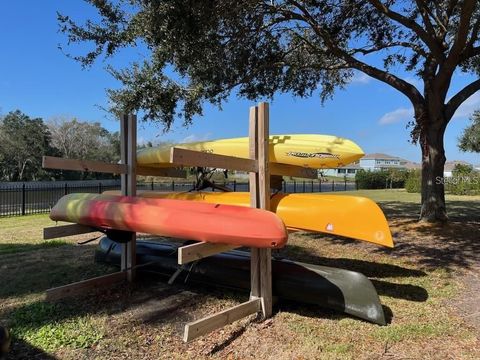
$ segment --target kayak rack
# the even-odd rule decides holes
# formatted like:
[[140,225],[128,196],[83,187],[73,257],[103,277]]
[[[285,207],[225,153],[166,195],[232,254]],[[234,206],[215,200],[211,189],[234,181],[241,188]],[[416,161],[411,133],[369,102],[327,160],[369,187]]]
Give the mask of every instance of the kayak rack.
[[[211,167],[249,172],[250,198],[251,208],[270,209],[271,177],[290,176],[309,178],[316,178],[317,174],[315,170],[287,164],[269,163],[269,103],[261,103],[250,108],[249,117],[249,159],[188,150],[172,147],[170,155],[171,167],[161,168],[137,166],[136,155],[137,121],[136,115],[129,114],[120,117],[121,163],[114,164],[76,159],[67,159],[44,156],[42,166],[45,168],[113,173],[121,175],[121,195],[136,196],[136,175],[179,177],[186,178],[186,171],[178,169],[187,166]],[[185,324],[184,341],[189,341],[242,318],[259,312],[264,320],[272,315],[272,274],[271,249],[251,248],[251,263],[250,276],[251,282],[250,299],[238,305],[198,320]],[[90,291],[121,283],[134,281],[136,267],[136,233],[124,231],[124,237],[127,241],[122,243],[121,262],[121,271],[46,290],[46,301],[54,301],[83,294]],[[178,264],[184,264],[236,248],[237,246],[200,242],[180,247],[178,251]],[[44,240],[50,239],[99,231],[99,229],[76,224],[44,228]]]

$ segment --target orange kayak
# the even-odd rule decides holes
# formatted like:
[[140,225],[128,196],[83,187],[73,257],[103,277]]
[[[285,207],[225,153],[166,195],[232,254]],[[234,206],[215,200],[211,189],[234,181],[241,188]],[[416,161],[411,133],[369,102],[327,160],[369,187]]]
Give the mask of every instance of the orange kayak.
[[[285,194],[279,193],[271,196],[271,211],[276,213],[282,220],[289,230],[301,230],[318,232],[360,240],[392,248],[394,245],[388,223],[380,207],[372,200],[364,197],[344,195],[322,194]],[[244,206],[250,206],[250,194],[245,192],[171,192],[139,191],[136,196],[146,198],[188,200],[196,202]],[[119,192],[108,190],[107,194],[114,194]]]
[[139,232],[200,241],[261,248],[279,248],[285,245],[288,237],[286,229],[281,219],[269,211],[245,207],[167,199],[142,198],[104,194],[81,194],[77,193],[67,195],[61,198],[51,211],[50,218],[55,221],[66,221],[103,229],[110,229]]

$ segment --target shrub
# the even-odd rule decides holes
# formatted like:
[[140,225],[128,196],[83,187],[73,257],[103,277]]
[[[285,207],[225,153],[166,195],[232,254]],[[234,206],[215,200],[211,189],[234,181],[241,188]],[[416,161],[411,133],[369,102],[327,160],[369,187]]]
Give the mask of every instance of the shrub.
[[388,173],[384,171],[366,171],[362,169],[356,173],[355,179],[357,184],[358,189],[382,189],[386,188],[387,181],[388,177]]
[[405,183],[407,173],[404,171],[396,169],[392,169],[387,171],[366,171],[362,169],[356,173],[355,180],[359,189],[374,189],[397,188],[403,188]]
[[480,194],[480,174],[477,172],[473,172],[464,174],[456,172],[454,172],[453,176],[448,178],[444,178],[446,192],[447,191],[452,194],[459,195],[471,195]]
[[421,170],[411,170],[407,172],[407,174],[405,184],[405,188],[407,192],[412,193],[420,193],[421,191]]

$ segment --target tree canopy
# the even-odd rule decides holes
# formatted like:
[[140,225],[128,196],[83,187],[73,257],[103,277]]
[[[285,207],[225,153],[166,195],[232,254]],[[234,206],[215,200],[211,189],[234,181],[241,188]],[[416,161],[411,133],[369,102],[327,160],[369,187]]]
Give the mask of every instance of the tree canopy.
[[[107,68],[123,84],[123,88],[108,90],[114,112],[144,111],[144,120],[161,121],[167,130],[178,115],[188,124],[196,114],[201,114],[204,102],[220,104],[234,91],[240,96],[250,99],[273,96],[277,92],[287,92],[300,97],[309,96],[318,89],[322,100],[330,98],[336,89],[346,86],[358,70],[394,88],[409,99],[414,110],[414,117],[410,123],[412,140],[420,143],[422,151],[422,202],[421,217],[429,220],[446,219],[443,182],[435,182],[436,177],[443,176],[445,157],[443,142],[444,132],[454,113],[465,100],[480,89],[480,5],[477,0],[347,0],[269,1],[199,0],[194,1],[174,0],[162,1],[140,0],[85,0],[98,9],[99,19],[78,23],[68,15],[58,14],[59,22],[70,43],[86,42],[94,45],[90,52],[70,55],[87,67],[100,57],[112,57],[125,47],[145,48],[148,56],[126,68]],[[450,86],[455,74],[462,73],[477,75],[475,80],[448,98]],[[423,86],[417,87],[406,80],[407,74],[418,78]]]
[[458,145],[461,150],[467,152],[473,152],[480,153],[480,110],[476,110],[473,114],[470,119],[472,124],[466,128],[459,139],[459,143]]
[[[252,100],[261,96],[272,97],[277,90],[307,97],[319,87],[323,100],[331,96],[336,88],[347,84],[356,69],[388,84],[407,96],[414,103],[423,102],[425,96],[413,85],[393,73],[398,70],[410,72],[424,80],[427,88],[435,83],[445,99],[454,71],[480,74],[480,50],[478,37],[480,10],[476,0],[456,1],[383,1],[378,0],[314,1],[219,1],[205,0],[191,1],[175,0],[158,2],[146,0],[133,0],[105,1],[85,0],[98,8],[102,20],[97,23],[91,20],[79,25],[68,15],[58,15],[63,31],[68,34],[68,43],[86,41],[96,44],[88,54],[71,55],[87,67],[102,55],[109,57],[124,47],[142,44],[150,51],[150,57],[125,69],[109,69],[124,85],[124,89],[108,91],[117,109],[144,110],[146,119],[162,120],[166,126],[170,125],[179,105],[183,105],[180,113],[187,122],[201,110],[203,100],[219,104],[237,86],[239,95]],[[480,88],[479,79],[468,86],[451,99],[445,107],[447,114],[453,114],[463,100]]]
[[46,155],[114,162],[119,161],[120,147],[120,141],[118,132],[110,133],[98,123],[83,122],[76,119],[54,119],[45,124],[42,118],[32,118],[18,110],[9,113],[4,117],[0,119],[0,181],[31,181],[53,179],[73,180],[91,178],[110,178],[109,174],[96,174],[42,169],[42,156]]
[[37,180],[42,176],[41,163],[43,155],[52,155],[55,151],[50,145],[50,134],[42,119],[38,118],[33,119],[18,110],[6,115],[0,122],[0,161],[1,172],[0,176],[10,181],[21,181],[29,179]]

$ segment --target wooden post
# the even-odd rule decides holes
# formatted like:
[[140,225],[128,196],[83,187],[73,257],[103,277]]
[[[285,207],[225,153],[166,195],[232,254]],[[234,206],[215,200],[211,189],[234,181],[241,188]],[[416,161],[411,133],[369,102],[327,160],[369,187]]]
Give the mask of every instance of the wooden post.
[[[136,146],[137,120],[135,115],[129,114],[131,115],[122,115],[121,120],[121,162],[127,165],[127,173],[121,175],[121,187],[122,195],[131,196],[136,196]],[[132,233],[130,241],[122,245],[121,264],[121,271],[127,271],[127,278],[129,282],[133,281],[135,275],[136,247],[136,234]]]
[[[267,103],[261,103],[256,107],[250,109],[250,128],[249,132],[250,138],[250,157],[255,157],[258,162],[258,173],[250,173],[250,182],[251,206],[267,210],[270,210],[270,180],[269,157],[269,108]],[[270,317],[272,313],[272,284],[271,261],[271,249],[261,249],[251,248],[251,297],[262,297],[262,312],[264,318]]]
[[[249,122],[249,154],[251,159],[254,160],[258,159],[258,107],[250,107]],[[250,297],[255,298],[260,297],[260,287],[259,264],[259,248],[251,248],[251,290]],[[258,191],[258,173],[250,172],[249,177],[250,206],[256,208],[260,206]]]

